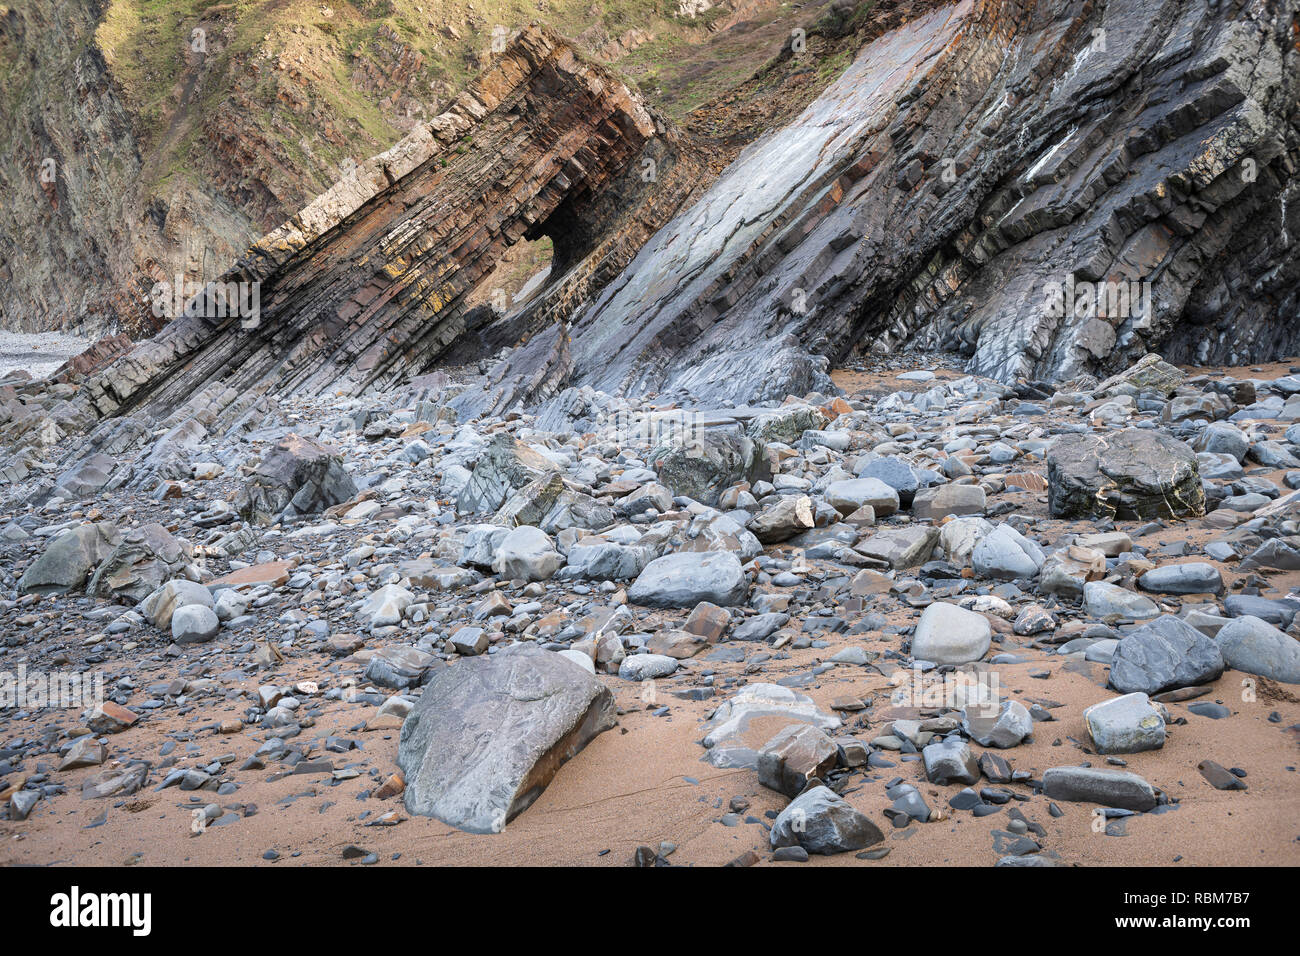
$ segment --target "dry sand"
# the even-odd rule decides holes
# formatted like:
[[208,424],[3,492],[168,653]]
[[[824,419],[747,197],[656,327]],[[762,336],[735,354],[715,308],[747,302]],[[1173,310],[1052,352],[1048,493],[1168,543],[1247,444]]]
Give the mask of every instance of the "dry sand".
[[[640,686],[606,676],[625,712],[618,728],[603,734],[563,768],[538,801],[496,836],[466,834],[432,819],[413,817],[391,827],[365,826],[359,814],[403,810],[398,800],[358,799],[377,783],[366,775],[331,786],[324,777],[299,775],[268,782],[276,767],[237,775],[246,784],[230,798],[146,789],[118,807],[105,800],[80,801],[75,791],[93,769],[64,773],[70,793],[52,804],[43,801],[25,824],[0,823],[5,848],[0,864],[262,864],[265,850],[279,850],[283,863],[337,864],[350,843],[375,852],[385,864],[398,852],[402,864],[627,865],[638,844],[677,843],[673,864],[723,864],[749,849],[766,850],[766,831],[757,822],[730,827],[719,822],[734,795],[750,799],[754,818],[783,807],[785,798],[760,786],[753,770],[718,770],[701,761],[701,720],[719,701],[685,702],[670,698],[670,716],[653,717],[640,700]],[[1291,688],[1259,682],[1256,700],[1243,700],[1244,675],[1229,670],[1206,698],[1229,706],[1233,716],[1217,721],[1191,714],[1184,703],[1168,705],[1173,716],[1187,718],[1186,726],[1172,726],[1163,750],[1127,756],[1129,767],[1182,803],[1178,811],[1129,819],[1124,837],[1095,833],[1091,805],[1060,803],[1064,816],[1052,818],[1044,796],[1010,804],[1047,830],[1043,846],[1071,865],[1300,865],[1300,699]],[[985,818],[950,812],[950,819],[893,831],[884,817],[884,782],[898,775],[918,785],[933,810],[962,788],[925,783],[919,760],[897,765],[856,777],[846,798],[883,827],[890,853],[882,862],[859,861],[853,854],[813,858],[812,865],[881,865],[992,864],[998,857],[994,833],[1008,823],[1006,809]],[[1107,697],[1104,665],[1068,665],[1047,658],[1048,680],[1028,677],[1044,663],[1035,652],[1028,663],[998,668],[1003,690],[1020,700],[1051,705],[1056,721],[1036,724],[1032,742],[1001,752],[1016,768],[1039,776],[1047,767],[1104,761],[1087,753],[1082,708]],[[871,711],[849,716],[844,729],[870,739],[894,717],[887,704],[891,682],[858,666],[841,666],[804,689],[824,708],[846,693],[877,702]],[[397,732],[349,732],[375,711],[360,705],[332,701],[310,735],[330,732],[359,740],[365,751],[320,755],[380,771],[380,780],[395,769]],[[829,649],[794,650],[787,661],[771,661],[755,679],[772,680],[800,673],[856,640],[836,638]],[[130,743],[133,754],[155,753],[169,731],[198,728],[174,717],[129,730],[111,742]],[[190,809],[214,801],[229,809],[255,803],[257,814],[190,836]],[[250,731],[225,737],[207,732],[194,741],[205,759],[234,752],[241,763],[262,741]],[[1206,758],[1247,770],[1247,791],[1217,792],[1199,774],[1195,765]],[[237,700],[201,710],[203,724],[241,714],[244,704]],[[36,728],[9,724],[7,734],[17,736]],[[863,647],[885,651],[891,643],[867,640]],[[690,682],[680,678],[658,682],[665,689]],[[296,668],[286,667],[278,682],[292,679]],[[106,823],[86,829],[107,808]],[[1027,639],[1007,637],[1004,651]]]

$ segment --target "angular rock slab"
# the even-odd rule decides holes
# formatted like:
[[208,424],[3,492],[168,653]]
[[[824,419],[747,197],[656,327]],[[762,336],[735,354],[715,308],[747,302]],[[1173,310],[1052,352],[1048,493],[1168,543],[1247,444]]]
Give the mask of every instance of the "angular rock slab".
[[928,744],[922,751],[926,777],[929,782],[941,785],[957,782],[968,784],[978,783],[980,772],[978,764],[968,745],[956,737],[950,737]]
[[316,513],[354,498],[359,490],[343,466],[341,454],[334,448],[313,439],[290,433],[264,454],[259,465],[236,497],[236,508],[241,516],[253,523],[270,524],[281,518]]
[[1048,452],[1049,513],[1056,518],[1106,518],[1126,520],[1157,518],[1200,517],[1205,514],[1205,498],[1195,453],[1188,445],[1159,430],[1131,428],[1112,433],[1062,436],[1053,443]]
[[837,746],[826,733],[811,725],[802,723],[789,726],[766,743],[759,754],[757,767],[760,784],[793,798],[798,796],[811,778],[820,778],[836,766],[838,755]]
[[1159,567],[1143,573],[1138,580],[1139,585],[1143,590],[1165,594],[1180,594],[1221,593],[1225,587],[1221,573],[1215,566],[1205,562],[1190,562]]
[[527,644],[511,646],[494,655],[469,659],[436,671],[403,724],[397,760],[406,778],[405,805],[411,813],[437,818],[461,829],[478,833],[496,833],[537,799],[562,765],[582,750],[595,736],[617,725],[615,699],[601,682],[554,653]]
[[996,707],[978,705],[966,708],[962,712],[962,729],[971,739],[985,747],[1008,748],[1016,746],[1033,731],[1033,722],[1028,710],[1016,700],[1006,700]]

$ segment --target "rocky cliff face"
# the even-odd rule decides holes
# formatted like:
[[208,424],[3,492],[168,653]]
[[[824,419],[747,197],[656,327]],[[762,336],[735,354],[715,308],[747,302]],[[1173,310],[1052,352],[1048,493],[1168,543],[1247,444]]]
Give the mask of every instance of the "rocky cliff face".
[[686,189],[669,190],[668,182],[686,183],[675,147],[645,108],[612,76],[577,57],[572,47],[537,28],[527,28],[447,112],[366,163],[257,244],[201,298],[181,317],[91,383],[86,391],[97,415],[115,415],[147,403],[153,416],[169,413],[209,386],[315,394],[329,389],[359,392],[390,387],[427,370],[469,331],[483,334],[466,305],[466,295],[480,284],[507,246],[525,237],[550,236],[555,248],[555,269],[569,272],[530,313],[554,322],[576,298],[570,291],[599,274],[612,252],[608,226],[621,221],[620,209],[636,206],[650,194],[684,196]]
[[[264,394],[364,393],[414,383],[442,365],[467,363],[481,372],[454,400],[461,414],[501,413],[579,384],[628,396],[753,402],[830,387],[828,364],[858,350],[938,349],[963,351],[974,371],[1004,380],[1068,378],[1113,368],[1154,349],[1201,362],[1255,361],[1300,347],[1299,264],[1287,211],[1299,155],[1295,2],[1208,7],[1199,0],[1117,0],[1089,5],[963,0],[954,4],[899,4],[878,10],[877,31],[838,80],[794,119],[750,145],[710,184],[713,156],[651,112],[614,77],[541,28],[526,29],[451,109],[361,167],[253,247],[221,279],[226,302],[210,302],[85,380],[60,423],[108,418],[90,436],[95,449],[135,444],[153,423],[234,421]],[[507,246],[545,234],[554,244],[553,280],[525,308],[502,316],[469,300]]]
[[[249,245],[371,157],[443,111],[520,26],[517,7],[493,0],[428,7],[417,0],[258,0],[234,5],[191,0],[25,0],[0,7],[0,196],[0,330],[27,331],[62,328],[97,332],[120,329],[139,337],[156,332],[175,312],[159,314],[151,294],[160,283],[201,285],[224,273]],[[578,48],[620,63],[626,74],[655,91],[655,102],[676,111],[687,95],[668,81],[688,72],[693,86],[715,95],[769,55],[786,22],[812,16],[822,0],[793,11],[772,0],[727,2],[677,14],[650,0],[600,7],[581,0],[553,0],[534,14],[572,37]],[[712,57],[709,44],[714,36],[733,36],[736,48]]]
[[[131,183],[140,173],[140,160],[130,118],[106,70],[101,53],[89,43],[101,4],[58,5],[36,2],[21,9],[0,6],[0,87],[6,120],[5,149],[0,150],[0,185],[3,191],[3,226],[0,230],[0,326],[13,331],[60,327],[64,316],[78,316],[92,325],[108,325],[130,299],[112,281],[137,244],[130,225]],[[40,78],[58,75],[67,88],[43,100],[37,91]]]
[[[1011,3],[1000,0],[965,0],[915,19],[868,45],[840,80],[793,122],[749,147],[701,199],[652,238],[625,273],[573,321],[571,382],[632,394],[681,391],[702,400],[775,398],[827,385],[826,364],[856,349],[887,351],[916,346],[962,351],[974,371],[1000,378],[1063,378],[1120,366],[1156,348],[1187,361],[1237,363],[1275,356],[1300,348],[1300,257],[1295,246],[1297,165],[1300,160],[1296,96],[1300,75],[1295,3],[1206,4],[1199,0]],[[510,360],[531,368],[540,357],[524,354]]]
[[[371,393],[409,382],[454,355],[477,360],[486,349],[538,335],[546,362],[475,393],[502,405],[544,398],[563,382],[569,368],[564,320],[629,261],[647,237],[673,216],[707,177],[705,159],[647,110],[612,73],[579,57],[572,46],[539,27],[525,28],[449,109],[355,171],[257,243],[156,336],[133,347],[120,338],[100,343],[55,377],[63,384],[16,401],[12,388],[0,394],[0,431],[14,452],[14,477],[22,478],[28,462],[81,456],[80,434],[101,454],[122,455],[149,447],[159,422],[172,431],[164,445],[243,425],[253,428],[278,394]],[[553,241],[555,280],[521,312],[503,317],[469,301],[509,245],[546,234]]]

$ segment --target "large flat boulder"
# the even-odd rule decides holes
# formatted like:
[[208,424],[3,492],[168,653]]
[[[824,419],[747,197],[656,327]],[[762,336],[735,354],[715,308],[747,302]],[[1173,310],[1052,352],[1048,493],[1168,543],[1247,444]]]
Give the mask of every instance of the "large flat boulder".
[[510,646],[493,655],[467,659],[435,672],[402,727],[397,760],[406,778],[405,805],[411,813],[434,817],[469,832],[496,833],[534,802],[564,763],[581,751],[594,737],[616,725],[616,705],[610,691],[597,679],[562,656],[528,644]]
[[1085,767],[1057,767],[1046,770],[1042,777],[1044,795],[1050,799],[1098,804],[1104,807],[1113,807],[1141,812],[1153,810],[1157,803],[1155,790],[1145,779],[1131,772]]
[[48,545],[43,553],[28,567],[19,580],[18,588],[21,593],[64,593],[78,589],[84,585],[94,569],[112,550],[122,536],[111,522],[103,522],[89,523],[62,532]]

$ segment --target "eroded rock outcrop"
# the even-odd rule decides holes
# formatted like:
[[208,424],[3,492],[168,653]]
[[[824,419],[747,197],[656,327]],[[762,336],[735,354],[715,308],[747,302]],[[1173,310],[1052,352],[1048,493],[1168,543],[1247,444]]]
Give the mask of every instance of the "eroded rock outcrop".
[[[593,276],[626,262],[609,244],[636,240],[648,228],[624,221],[643,211],[652,227],[663,221],[691,186],[670,176],[676,155],[662,126],[612,74],[579,58],[572,47],[538,27],[526,28],[446,113],[421,126],[391,149],[369,160],[255,245],[178,319],[87,383],[90,407],[97,416],[119,415],[147,402],[155,415],[174,409],[217,381],[236,392],[309,393],[341,388],[355,393],[392,386],[431,368],[462,336],[483,334],[483,316],[471,315],[466,296],[489,274],[506,247],[523,238],[551,235],[556,249],[552,271],[573,270],[510,329],[511,341],[564,318]],[[564,335],[549,338],[552,362],[564,367]],[[640,210],[640,201],[651,192],[669,208]],[[640,158],[652,160],[657,176],[643,179]],[[525,391],[544,395],[544,381]]]
[[[1208,6],[1206,0],[1117,0],[1069,9],[1060,1],[960,0],[898,23],[864,47],[842,77],[794,120],[753,143],[706,189],[699,158],[611,74],[579,58],[568,44],[537,28],[524,29],[451,109],[362,166],[253,247],[222,279],[224,293],[203,300],[210,315],[238,301],[234,315],[181,317],[64,396],[43,395],[43,417],[0,400],[0,434],[23,475],[52,448],[63,469],[96,452],[114,456],[143,447],[156,422],[219,431],[248,426],[281,395],[421,388],[438,365],[469,363],[447,405],[463,418],[540,405],[570,386],[641,398],[758,401],[833,389],[826,370],[855,349],[935,348],[965,352],[973,369],[1002,380],[1064,378],[1114,371],[1159,348],[1169,359],[1244,362],[1300,348],[1300,260],[1286,206],[1300,158],[1294,0]],[[508,244],[545,234],[556,243],[551,283],[518,312],[498,316],[469,302]],[[257,308],[247,315],[245,288],[257,288]],[[487,356],[521,342],[489,368]]]
[[[1295,202],[1298,131],[1295,2],[1209,4],[1204,0],[1115,0],[1073,8],[1054,0],[1024,4],[993,0],[964,0],[921,16],[866,46],[842,77],[794,121],[750,146],[702,197],[650,240],[627,270],[573,321],[568,352],[572,382],[630,394],[687,389],[698,398],[754,401],[827,387],[826,362],[858,349],[885,351],[914,346],[957,350],[969,356],[972,370],[1008,381],[1022,377],[1056,379],[1119,368],[1154,350],[1176,360],[1235,363],[1279,356],[1300,345],[1298,222]],[[512,361],[535,369],[546,345],[535,341]]]

